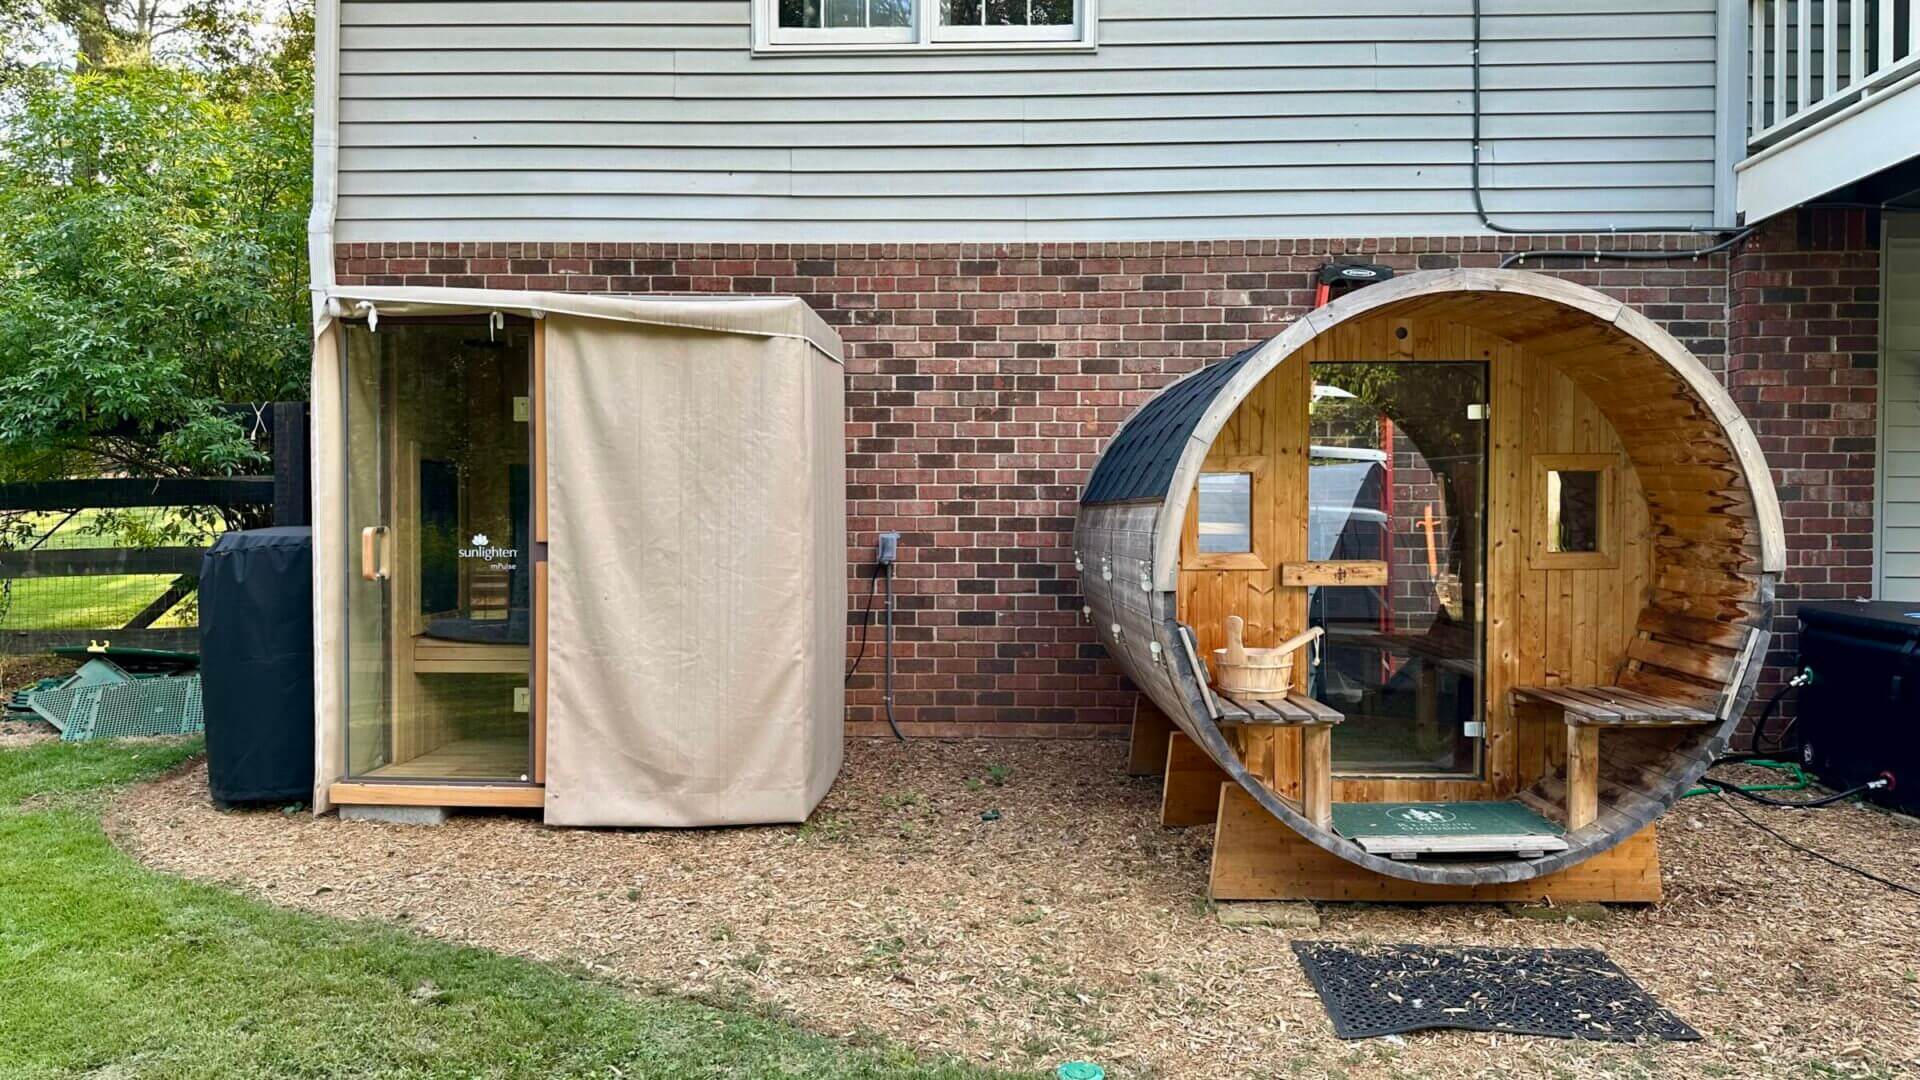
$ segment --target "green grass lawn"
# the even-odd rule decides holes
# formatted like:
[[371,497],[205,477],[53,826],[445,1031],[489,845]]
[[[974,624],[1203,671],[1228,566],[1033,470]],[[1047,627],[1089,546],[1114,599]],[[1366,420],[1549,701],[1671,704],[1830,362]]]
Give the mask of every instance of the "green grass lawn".
[[239,1078],[326,1077],[673,1077],[973,1078],[994,1075],[958,1063],[922,1061],[899,1049],[847,1046],[757,1015],[725,1011],[677,999],[631,995],[612,986],[537,963],[426,939],[382,924],[341,922],[269,907],[227,892],[148,871],[117,851],[102,831],[99,817],[113,786],[160,774],[198,752],[197,740],[174,744],[45,744],[0,753],[0,1077]]

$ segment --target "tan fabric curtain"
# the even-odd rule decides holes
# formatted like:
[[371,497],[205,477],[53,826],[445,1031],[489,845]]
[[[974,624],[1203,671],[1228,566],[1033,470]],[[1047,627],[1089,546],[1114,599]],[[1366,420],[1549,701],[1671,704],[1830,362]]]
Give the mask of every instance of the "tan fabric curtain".
[[833,781],[841,760],[845,600],[842,370],[805,337],[738,334],[549,314],[546,321],[549,634],[546,821],[561,825],[684,826],[803,820]]
[[316,814],[329,810],[328,787],[344,773],[345,734],[343,605],[347,555],[343,529],[347,514],[342,465],[341,334],[337,324],[327,323],[316,337],[311,368],[310,409],[310,478],[314,527],[313,552],[315,688],[315,781],[312,805]]

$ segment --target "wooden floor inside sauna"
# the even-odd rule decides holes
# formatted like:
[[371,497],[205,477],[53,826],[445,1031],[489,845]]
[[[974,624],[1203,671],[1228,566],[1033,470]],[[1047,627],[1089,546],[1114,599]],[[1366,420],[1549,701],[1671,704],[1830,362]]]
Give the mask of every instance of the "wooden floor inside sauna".
[[362,777],[372,779],[447,780],[489,780],[519,782],[530,768],[528,737],[524,735],[462,738],[455,740],[404,762],[397,762],[370,770]]

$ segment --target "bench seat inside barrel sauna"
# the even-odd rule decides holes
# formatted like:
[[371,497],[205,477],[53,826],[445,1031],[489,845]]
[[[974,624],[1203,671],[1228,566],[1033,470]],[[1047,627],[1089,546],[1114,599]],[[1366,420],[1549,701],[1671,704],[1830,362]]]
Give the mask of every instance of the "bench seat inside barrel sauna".
[[[1304,316],[1281,335],[1179,379],[1145,400],[1106,447],[1082,497],[1074,547],[1088,614],[1108,651],[1142,689],[1132,760],[1165,774],[1163,821],[1215,827],[1211,888],[1215,898],[1657,900],[1660,890],[1653,824],[1717,757],[1753,692],[1784,554],[1776,497],[1752,432],[1718,382],[1682,345],[1630,307],[1584,287],[1522,271],[1456,270],[1415,273],[1357,291]],[[1310,630],[1318,636],[1312,661],[1294,664],[1291,689],[1251,699],[1220,687],[1213,661],[1230,620],[1241,621],[1247,649],[1269,648]]]

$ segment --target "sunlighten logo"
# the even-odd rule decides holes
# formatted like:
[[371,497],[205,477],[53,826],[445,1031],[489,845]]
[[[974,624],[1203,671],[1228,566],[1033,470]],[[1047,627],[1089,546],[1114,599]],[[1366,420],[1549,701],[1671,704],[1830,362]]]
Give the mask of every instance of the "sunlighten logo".
[[471,537],[470,546],[459,549],[459,557],[466,559],[479,559],[494,564],[511,564],[517,557],[517,549],[493,546],[487,533],[476,533]]

